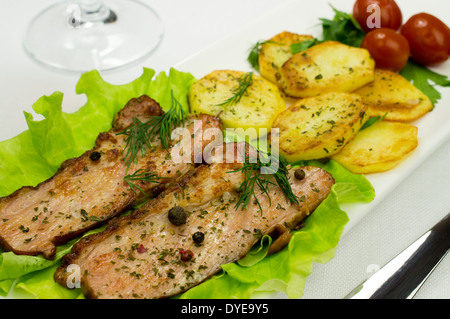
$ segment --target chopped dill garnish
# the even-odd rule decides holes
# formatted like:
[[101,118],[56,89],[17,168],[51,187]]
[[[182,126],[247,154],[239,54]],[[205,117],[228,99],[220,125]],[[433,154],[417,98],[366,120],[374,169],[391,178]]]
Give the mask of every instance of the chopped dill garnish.
[[[269,199],[271,205],[271,200],[269,192],[270,185],[278,185],[283,192],[287,200],[292,204],[298,204],[299,202],[292,190],[289,180],[289,172],[287,168],[287,162],[280,154],[279,159],[272,155],[264,154],[260,151],[259,156],[267,156],[263,162],[258,158],[254,156],[247,156],[241,168],[227,173],[232,173],[241,171],[244,175],[244,180],[237,192],[241,193],[234,209],[238,209],[240,205],[242,210],[246,208],[253,196],[256,204],[257,203],[262,214],[262,207],[255,193],[255,186],[257,186]],[[275,179],[276,183],[271,180],[271,175]],[[272,165],[275,161],[279,165]]]
[[155,116],[151,116],[148,121],[144,122],[135,117],[131,126],[116,135],[126,135],[125,156],[125,161],[127,165],[127,171],[133,162],[137,162],[137,158],[140,151],[144,157],[146,153],[145,145],[148,149],[152,149],[152,143],[158,136],[161,146],[168,151],[172,130],[179,125],[184,125],[188,117],[181,104],[174,96],[172,90],[172,106],[168,111],[161,115]]
[[232,89],[233,96],[228,99],[224,102],[217,105],[218,106],[234,105],[238,103],[242,98],[247,91],[249,87],[253,84],[253,72],[249,72],[242,75],[242,76],[238,78],[238,87]]

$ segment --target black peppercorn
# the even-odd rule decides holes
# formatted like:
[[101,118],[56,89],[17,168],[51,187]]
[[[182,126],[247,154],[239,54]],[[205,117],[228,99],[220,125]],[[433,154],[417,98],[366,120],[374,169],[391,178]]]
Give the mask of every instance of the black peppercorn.
[[306,175],[304,171],[304,170],[301,169],[297,169],[294,174],[295,178],[300,181],[304,179]]
[[204,233],[202,232],[197,232],[193,234],[192,238],[195,243],[199,244],[203,242],[205,237]]
[[89,156],[92,161],[98,161],[101,157],[101,153],[96,151],[93,152],[89,155],[91,156]]
[[175,206],[169,210],[168,217],[170,222],[175,225],[178,226],[182,225],[186,223],[187,215],[185,211],[182,207],[178,206]]

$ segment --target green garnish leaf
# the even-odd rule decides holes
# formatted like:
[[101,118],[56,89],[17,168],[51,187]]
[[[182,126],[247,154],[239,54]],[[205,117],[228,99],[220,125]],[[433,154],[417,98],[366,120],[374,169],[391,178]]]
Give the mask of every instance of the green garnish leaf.
[[264,41],[262,42],[257,42],[251,49],[249,55],[247,59],[250,64],[254,69],[259,70],[259,54],[261,45],[265,43]]
[[315,39],[306,40],[302,42],[292,44],[290,47],[293,54],[296,54],[306,50],[321,42],[318,39],[314,38]]
[[408,80],[412,82],[414,86],[415,86],[431,99],[431,103],[436,104],[441,98],[441,93],[434,87],[437,85],[444,87],[450,87],[450,81],[448,77],[444,75],[439,74],[425,67],[419,65],[411,61],[409,61],[404,69],[399,73]]
[[244,96],[248,89],[253,83],[253,72],[249,72],[242,75],[242,76],[238,78],[238,86],[232,90],[233,96],[228,99],[224,102],[217,105],[218,106],[234,105],[238,103],[242,98]]
[[338,41],[345,44],[356,47],[360,47],[362,41],[365,36],[365,33],[360,26],[353,16],[347,13],[338,10],[331,6],[335,13],[335,16],[333,20],[326,19],[322,18],[319,20],[322,22],[323,34],[323,41]]
[[255,70],[259,71],[259,55],[261,46],[268,43],[277,43],[274,41],[269,40],[267,41],[260,41],[255,44],[251,49],[249,55],[247,59],[250,64]]
[[360,131],[364,130],[374,125],[375,124],[384,120],[388,114],[388,112],[381,116],[376,116],[372,117],[361,127]]

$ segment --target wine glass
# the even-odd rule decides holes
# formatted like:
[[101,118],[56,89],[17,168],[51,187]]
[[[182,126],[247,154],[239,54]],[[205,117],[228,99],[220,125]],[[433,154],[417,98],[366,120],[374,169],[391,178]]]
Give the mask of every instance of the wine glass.
[[47,8],[34,18],[29,27],[24,39],[24,46],[27,53],[35,60],[47,66],[66,71],[83,72],[95,69],[102,71],[120,68],[143,59],[149,55],[160,43],[163,33],[163,24],[158,14],[150,7],[140,2],[132,0],[71,0],[58,3]]

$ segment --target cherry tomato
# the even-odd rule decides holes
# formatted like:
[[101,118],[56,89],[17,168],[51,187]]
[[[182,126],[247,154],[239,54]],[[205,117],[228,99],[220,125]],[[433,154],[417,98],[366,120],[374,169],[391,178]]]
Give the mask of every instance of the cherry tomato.
[[[367,33],[377,28],[388,28],[397,30],[401,27],[403,20],[402,12],[397,4],[394,0],[357,0],[354,5],[353,10],[353,15],[364,31]],[[379,12],[370,6],[376,5],[380,8]],[[375,24],[379,21],[379,25]]]
[[411,58],[415,61],[423,65],[428,65],[442,62],[447,60],[450,55],[450,30],[448,26],[436,17],[426,13],[420,13],[411,17],[402,28],[401,32],[407,39],[410,45],[411,51]]
[[399,33],[391,29],[385,28],[379,28],[381,29],[376,29],[368,33],[364,38],[362,42],[361,47],[368,50],[376,63],[376,67],[378,68],[390,70],[396,72],[401,70],[406,66],[410,53],[410,49],[409,44],[405,37]]

